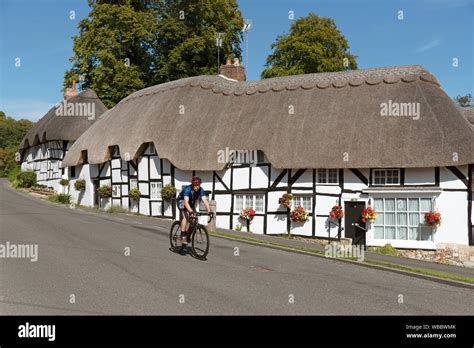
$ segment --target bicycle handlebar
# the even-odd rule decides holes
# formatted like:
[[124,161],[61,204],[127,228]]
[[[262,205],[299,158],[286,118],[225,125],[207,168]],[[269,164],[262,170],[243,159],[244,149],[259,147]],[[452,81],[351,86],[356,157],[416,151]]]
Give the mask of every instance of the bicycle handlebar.
[[195,217],[200,216],[208,215],[209,216],[208,223],[210,223],[215,216],[215,213],[204,213],[196,212],[193,214]]

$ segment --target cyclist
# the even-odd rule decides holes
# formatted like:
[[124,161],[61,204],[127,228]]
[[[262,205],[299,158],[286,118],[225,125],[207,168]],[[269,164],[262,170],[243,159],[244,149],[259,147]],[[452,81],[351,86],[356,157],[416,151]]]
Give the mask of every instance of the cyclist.
[[187,233],[189,226],[190,217],[193,217],[196,212],[195,207],[196,203],[201,199],[204,205],[207,210],[209,215],[212,216],[208,201],[205,192],[201,186],[202,180],[198,177],[193,177],[191,181],[191,185],[186,185],[178,196],[177,200],[177,204],[179,209],[182,214],[183,218],[181,221],[181,241],[183,245],[189,243],[189,237]]

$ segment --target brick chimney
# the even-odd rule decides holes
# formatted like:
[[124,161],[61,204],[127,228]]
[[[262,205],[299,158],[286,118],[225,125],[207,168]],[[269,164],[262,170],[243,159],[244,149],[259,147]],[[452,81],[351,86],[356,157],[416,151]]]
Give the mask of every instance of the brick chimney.
[[76,88],[76,82],[74,79],[72,82],[72,87],[70,88],[66,88],[64,94],[64,99],[67,100],[73,97],[78,94],[78,90]]
[[220,70],[220,74],[228,78],[233,79],[239,81],[245,81],[246,79],[244,66],[240,65],[238,58],[234,58],[234,63],[232,64],[230,59],[227,59],[225,65],[221,65]]

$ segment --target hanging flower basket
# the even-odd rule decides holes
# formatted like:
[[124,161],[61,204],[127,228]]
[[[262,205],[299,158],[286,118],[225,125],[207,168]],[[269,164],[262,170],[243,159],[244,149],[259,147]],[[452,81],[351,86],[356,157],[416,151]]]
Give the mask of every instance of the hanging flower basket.
[[371,222],[371,223],[375,221],[377,217],[377,214],[375,210],[371,207],[368,207],[363,210],[361,215],[362,217],[362,221],[365,222]]
[[441,220],[441,215],[439,212],[435,212],[431,211],[430,212],[425,214],[424,217],[426,225],[427,224],[434,228],[436,228],[441,225],[442,219]]
[[338,205],[334,205],[336,206],[333,206],[329,214],[329,215],[331,219],[336,220],[341,219],[344,215],[342,206]]
[[302,223],[304,223],[303,224],[309,220],[309,215],[302,206],[298,205],[300,206],[295,207],[290,214],[290,218],[293,222]]
[[255,216],[256,214],[255,210],[251,208],[246,208],[241,211],[240,216],[239,214],[240,219],[245,220],[249,222],[251,222]]
[[111,186],[107,185],[103,185],[97,190],[100,198],[106,198],[111,197],[112,193],[112,189]]
[[135,201],[139,201],[141,193],[139,189],[137,188],[132,188],[129,192],[129,197]]
[[78,179],[74,184],[75,189],[78,191],[84,191],[85,189],[86,183],[84,179]]
[[284,206],[288,208],[290,208],[291,204],[292,204],[293,196],[291,193],[286,193],[282,195],[283,196],[279,198],[279,204]]

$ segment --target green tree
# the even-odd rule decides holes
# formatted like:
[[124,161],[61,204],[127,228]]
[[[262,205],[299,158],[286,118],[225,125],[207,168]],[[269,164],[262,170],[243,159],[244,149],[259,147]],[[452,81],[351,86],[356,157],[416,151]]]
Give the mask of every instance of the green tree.
[[16,120],[11,117],[7,117],[3,111],[0,111],[0,176],[8,176],[12,179],[16,179],[16,173],[20,171],[20,167],[16,162],[16,153],[17,153],[19,144],[29,130],[33,127],[34,123],[26,119]]
[[17,148],[21,141],[28,131],[34,124],[30,121],[25,119],[17,120],[11,117],[7,117],[3,111],[0,111],[0,148]]
[[81,81],[81,88],[92,88],[107,107],[112,107],[123,98],[139,89],[176,79],[203,74],[215,74],[217,70],[217,50],[215,36],[217,32],[225,33],[220,55],[220,63],[224,62],[227,56],[240,57],[241,30],[243,22],[236,0],[102,0],[88,0],[91,10],[88,17],[79,23],[79,35],[74,37],[73,46],[74,56],[70,59],[73,63],[72,68],[65,73],[64,87],[69,87],[73,79]]
[[337,27],[333,19],[329,18],[320,17],[313,13],[312,13],[293,22],[291,26],[288,34],[278,36],[276,40],[272,45],[273,53],[268,56],[266,61],[265,68],[261,74],[262,78],[268,78],[281,76],[338,71],[353,69],[357,69],[356,57],[349,52],[349,44]]
[[137,90],[148,86],[154,73],[156,57],[153,46],[158,20],[153,7],[146,7],[144,2],[128,0],[120,1],[88,1],[91,8],[88,18],[81,20],[79,24],[79,35],[73,38],[73,46],[74,56],[70,59],[73,63],[72,69],[65,72],[64,87],[68,87],[73,79],[80,80],[82,89],[91,87],[106,106],[111,107],[126,96]]
[[472,105],[472,95],[470,94],[468,94],[463,96],[459,95],[453,99],[458,103],[459,106],[464,107],[468,107]]
[[218,69],[216,38],[216,33],[224,33],[220,56],[219,64],[224,63],[226,58],[241,58],[241,51],[242,29],[244,22],[236,0],[164,0],[159,3],[157,10],[160,18],[156,40],[156,51],[159,56],[157,72],[154,83],[160,83],[186,77],[207,74],[216,74]]

